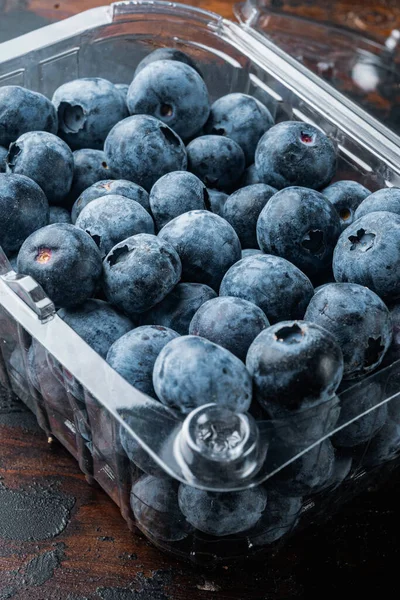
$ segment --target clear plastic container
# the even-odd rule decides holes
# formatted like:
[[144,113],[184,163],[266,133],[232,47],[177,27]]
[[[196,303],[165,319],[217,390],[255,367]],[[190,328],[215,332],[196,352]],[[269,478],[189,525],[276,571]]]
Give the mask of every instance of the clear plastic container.
[[[400,452],[400,360],[320,405],[280,420],[269,420],[254,406],[249,414],[237,415],[209,403],[194,411],[183,421],[158,402],[135,390],[55,314],[54,305],[31,278],[14,274],[4,254],[0,252],[0,382],[15,392],[35,413],[44,432],[58,438],[77,459],[90,484],[96,480],[118,505],[130,529],[138,528],[158,546],[194,562],[212,565],[275,550],[292,532],[333,513],[341,503],[392,472]],[[199,9],[159,2],[124,2],[89,11],[0,46],[0,84],[20,84],[49,95],[63,82],[81,76],[103,76],[115,82],[130,82],[136,63],[157,46],[175,46],[190,54],[199,64],[213,99],[235,90],[252,94],[267,104],[278,120],[293,119],[308,121],[325,130],[338,144],[340,155],[338,178],[357,179],[372,189],[400,183],[400,166],[394,141],[382,135],[330,87],[289,61],[283,52],[246,25],[240,25]]]

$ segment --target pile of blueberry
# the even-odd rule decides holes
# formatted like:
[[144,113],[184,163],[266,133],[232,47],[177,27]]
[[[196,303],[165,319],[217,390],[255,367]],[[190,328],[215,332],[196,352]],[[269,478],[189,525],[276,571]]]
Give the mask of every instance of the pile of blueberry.
[[[276,433],[267,457],[273,467],[335,429],[339,431],[296,460],[265,485],[235,493],[211,493],[171,481],[122,427],[119,441],[127,457],[143,473],[132,486],[131,506],[138,523],[153,539],[178,543],[191,534],[219,537],[245,533],[256,547],[275,542],[297,523],[304,497],[339,485],[351,471],[354,460],[362,454],[370,467],[393,459],[400,450],[400,412],[385,404],[369,412],[387,392],[379,381],[363,382],[365,377],[397,359],[400,347],[400,189],[383,189],[373,193],[355,181],[335,181],[338,148],[320,129],[303,122],[275,122],[266,105],[243,93],[231,93],[211,103],[201,72],[190,57],[174,49],[160,49],[148,55],[138,66],[131,85],[115,85],[99,77],[70,81],[56,90],[51,101],[40,94],[15,86],[0,87],[0,243],[16,271],[33,277],[55,303],[59,316],[133,386],[169,407],[179,419],[207,402],[273,422]],[[29,364],[41,366],[35,380],[43,379],[43,355]],[[127,411],[124,418],[134,426],[135,413]],[[341,430],[341,425],[366,412],[364,416]]]

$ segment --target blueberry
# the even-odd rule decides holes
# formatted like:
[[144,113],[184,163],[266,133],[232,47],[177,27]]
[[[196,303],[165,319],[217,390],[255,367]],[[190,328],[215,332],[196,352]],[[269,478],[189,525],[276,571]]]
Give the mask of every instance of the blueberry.
[[105,143],[105,152],[112,168],[117,177],[131,180],[149,191],[156,181],[165,174],[172,171],[187,170],[187,158],[185,146],[177,134],[164,123],[151,116],[145,115],[136,115],[119,122],[110,132]]
[[252,528],[260,518],[267,505],[267,492],[261,486],[236,492],[211,492],[194,488],[182,483],[179,488],[179,506],[188,521],[197,529],[207,534],[217,536],[224,536],[238,534]]
[[400,450],[400,424],[389,419],[384,426],[378,431],[372,439],[362,459],[363,466],[368,467],[374,467],[390,461],[398,457]]
[[261,254],[244,258],[232,266],[223,278],[220,289],[220,296],[233,296],[245,299],[259,306],[265,313],[270,323],[275,323],[287,318],[292,319],[303,318],[308,304],[313,295],[313,286],[307,277],[296,267],[288,261],[282,258],[270,255]]
[[8,152],[7,148],[0,146],[0,173],[5,173],[6,171],[6,159]]
[[92,201],[82,210],[77,219],[75,225],[89,234],[98,246],[103,258],[107,255],[116,244],[130,237],[140,233],[154,234],[154,225],[152,217],[140,204],[135,201],[120,195],[107,195]]
[[400,297],[400,281],[398,274],[400,267],[400,215],[387,212],[376,212],[367,214],[356,221],[342,233],[336,246],[333,258],[333,270],[336,282],[351,282],[366,286],[372,290],[385,300],[394,300]]
[[74,150],[88,148],[101,150],[108,133],[117,122],[128,116],[128,111],[125,100],[119,90],[110,82],[101,78],[82,78],[65,83],[56,90],[53,96],[53,102],[58,112],[58,121],[59,125],[58,134]]
[[[396,303],[390,307],[390,312],[392,323],[393,333],[392,342],[387,352],[384,357],[382,364],[383,368],[389,366],[400,358],[400,304]],[[392,373],[392,377],[395,377],[397,380],[397,373]]]
[[72,207],[72,222],[75,223],[80,213],[86,206],[91,201],[107,195],[117,195],[132,199],[137,202],[150,213],[149,195],[143,188],[132,182],[125,180],[109,180],[98,181],[83,191]]
[[210,103],[207,88],[201,76],[191,67],[181,62],[168,60],[160,60],[151,63],[144,67],[135,77],[129,88],[127,103],[130,114],[146,114],[156,117],[168,125],[185,141],[196,135],[206,122],[210,112]]
[[190,66],[194,69],[201,75],[201,72],[197,66],[195,62],[190,56],[183,52],[175,48],[162,47],[164,48],[158,48],[143,58],[139,63],[135,71],[135,77],[140,73],[143,68],[156,61],[162,60],[166,60],[177,61],[185,64]]
[[126,102],[128,92],[129,88],[129,84],[120,83],[118,84],[114,84],[116,89],[120,92],[125,102]]
[[209,203],[209,210],[214,213],[222,217],[223,217],[223,212],[225,203],[229,196],[225,193],[221,191],[209,188],[208,187]]
[[344,229],[351,225],[355,219],[355,214],[357,208],[365,198],[371,194],[370,191],[359,183],[354,181],[343,180],[333,183],[322,191],[323,195],[333,204],[339,215],[341,222],[342,229]]
[[230,195],[225,204],[222,216],[230,223],[237,233],[243,248],[252,248],[257,247],[257,222],[261,212],[272,196],[276,193],[276,189],[264,184],[255,184],[240,189]]
[[48,364],[47,353],[44,347],[33,338],[31,346],[28,353],[28,370],[32,385],[38,390],[49,405],[53,406],[62,414],[71,413],[67,394],[64,387],[60,382],[53,374]]
[[245,362],[248,349],[253,341],[262,330],[269,326],[269,322],[264,313],[259,307],[241,298],[229,297],[220,297],[205,302],[195,314],[190,324],[189,333],[203,337],[225,348]]
[[106,297],[121,310],[129,315],[144,312],[163,300],[179,281],[181,274],[181,263],[178,255],[172,246],[166,241],[149,234],[138,234],[119,243],[112,249],[103,262],[103,284]]
[[163,347],[172,340],[178,337],[178,333],[166,327],[158,326],[140,326],[114,341],[107,354],[107,362],[123,377],[133,386],[151,397],[156,398],[152,380],[154,364]]
[[178,253],[182,262],[182,280],[189,282],[203,283],[217,290],[226,271],[241,258],[241,249],[239,239],[233,228],[222,218],[212,213],[201,210],[196,210],[180,215],[168,223],[160,232],[158,237],[172,245]]
[[51,206],[49,213],[49,224],[60,223],[71,223],[71,215],[69,211],[65,208],[57,206]]
[[49,218],[49,208],[47,199],[41,188],[33,181],[25,176],[10,174],[0,174],[0,244],[6,254],[11,254],[18,251],[25,239],[32,233],[48,224]]
[[261,181],[279,189],[290,186],[301,186],[320,190],[328,185],[335,174],[337,163],[337,152],[334,143],[322,131],[307,123],[292,121],[287,121],[274,126],[263,135],[258,144],[255,155],[255,164],[258,175]]
[[247,248],[243,250],[242,251],[242,259],[258,255],[262,255],[263,254],[262,250],[253,248]]
[[31,234],[24,242],[19,252],[17,265],[19,273],[32,276],[42,287],[51,300],[59,307],[68,307],[79,305],[94,294],[101,275],[102,267],[100,253],[96,245],[89,235],[72,225],[63,223],[48,225]]
[[59,138],[53,134],[41,131],[36,131],[23,134],[14,142],[10,146],[7,158],[7,172],[28,176],[37,183],[45,193],[50,203],[62,205],[71,188],[74,169],[74,159],[70,148]]
[[170,221],[181,214],[194,210],[203,210],[209,208],[209,201],[208,192],[204,184],[194,175],[185,171],[177,171],[168,173],[156,181],[150,192],[150,203],[151,211],[155,221],[157,229],[159,230]]
[[248,535],[253,545],[258,546],[264,546],[272,544],[294,529],[299,518],[303,502],[302,497],[298,496],[292,497],[287,497],[282,495],[274,489],[268,489],[267,493],[268,499],[266,508],[254,531],[250,531]]
[[179,509],[176,485],[174,481],[146,475],[136,481],[132,487],[130,499],[132,508],[137,524],[144,532],[157,540],[172,542],[176,542],[183,539],[187,536],[190,529],[186,520]]
[[251,378],[242,362],[235,356],[225,349],[203,338],[189,335],[180,337],[167,344],[160,353],[155,363],[153,375],[153,384],[157,395],[163,404],[175,409],[182,414],[187,414],[198,407],[208,403],[215,403],[228,408],[236,412],[245,412],[249,408],[251,401]]
[[343,360],[342,353],[332,334],[317,325],[303,321],[286,321],[276,324],[261,332],[249,348],[246,361],[247,368],[253,378],[253,390],[258,401],[267,411],[275,405],[292,410],[314,405],[333,396],[340,383],[343,373]]
[[344,362],[344,379],[350,379],[358,378],[371,372],[378,367],[390,345],[392,338],[392,323],[389,311],[382,300],[371,290],[358,284],[344,283],[340,284],[335,283],[326,285],[316,292],[311,300],[306,312],[305,319],[315,323],[328,331],[334,336],[342,351]]
[[370,193],[357,208],[355,215],[355,220],[356,220],[372,212],[391,212],[400,215],[400,188],[384,188],[372,194]]
[[57,133],[57,114],[54,105],[42,94],[31,91],[19,86],[5,86],[0,88],[0,145],[7,147],[23,134],[30,131],[46,131],[52,133]]
[[212,104],[210,114],[204,129],[206,134],[220,135],[228,137],[236,142],[242,149],[244,153],[247,166],[254,162],[255,151],[258,143],[263,134],[274,125],[274,120],[269,110],[259,101],[251,96],[241,93],[231,93],[220,98]]
[[235,141],[223,136],[213,135],[203,135],[190,142],[187,147],[188,163],[188,170],[192,172],[204,182],[207,187],[228,191],[238,182],[244,170],[245,164],[245,159],[244,154],[241,148]]
[[[121,425],[119,429],[119,439],[123,449],[129,460],[133,464],[144,473],[151,476],[164,479],[168,477],[167,473],[158,465],[148,453],[130,434],[125,427]],[[137,416],[134,410],[128,413],[128,411],[124,411],[124,421],[128,423],[134,431],[137,424]]]
[[216,297],[216,293],[208,285],[193,283],[180,283],[158,304],[149,311],[142,315],[142,323],[169,327],[176,331],[181,335],[185,335],[189,333],[189,326],[192,319],[199,308],[206,302]]
[[247,167],[243,173],[242,177],[240,180],[240,187],[247,187],[245,186],[261,183],[260,179],[257,173],[255,166],[255,164],[254,163]]
[[69,207],[82,193],[82,192],[97,182],[104,180],[112,176],[104,151],[89,149],[82,149],[73,152],[74,164],[74,170],[72,186],[68,201]]

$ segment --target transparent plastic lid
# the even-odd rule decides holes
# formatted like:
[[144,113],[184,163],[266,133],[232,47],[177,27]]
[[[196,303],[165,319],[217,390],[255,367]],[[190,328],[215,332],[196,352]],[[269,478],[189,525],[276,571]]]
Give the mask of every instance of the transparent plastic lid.
[[400,32],[395,14],[381,0],[376,2],[373,10],[358,3],[355,8],[336,0],[325,3],[315,0],[307,1],[307,6],[295,0],[248,0],[236,7],[236,16],[243,22],[265,36],[292,57],[381,122],[398,135],[400,131]]

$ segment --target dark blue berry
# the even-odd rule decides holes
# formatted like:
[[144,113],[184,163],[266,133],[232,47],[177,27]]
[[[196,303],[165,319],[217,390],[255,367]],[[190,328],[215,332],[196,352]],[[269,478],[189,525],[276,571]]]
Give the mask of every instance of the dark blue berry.
[[87,149],[82,149],[73,152],[74,164],[74,171],[71,189],[68,200],[68,206],[71,206],[82,193],[85,190],[97,182],[107,179],[112,175],[104,152],[99,150]]
[[368,195],[358,207],[355,214],[355,220],[356,220],[372,212],[380,212],[382,211],[395,213],[400,215],[400,188],[385,188]]
[[60,223],[71,223],[71,213],[66,209],[62,207],[56,206],[51,206],[49,213],[49,224]]
[[353,223],[353,221],[359,217],[355,217],[356,211],[361,202],[371,194],[369,190],[359,183],[354,181],[344,180],[333,183],[322,191],[323,195],[333,204],[339,215],[341,221],[342,229],[344,229]]
[[249,538],[254,546],[266,546],[271,544],[282,538],[285,534],[289,533],[294,529],[299,518],[303,502],[302,497],[298,496],[294,497],[289,497],[282,495],[274,489],[268,489],[267,492],[268,499],[266,508],[253,531],[248,533]]
[[223,212],[225,203],[229,196],[224,192],[214,189],[208,188],[209,202],[209,210],[214,213],[222,217],[223,217]]
[[203,135],[190,142],[187,147],[188,163],[188,170],[192,172],[204,182],[207,187],[215,188],[225,191],[230,191],[234,185],[238,182],[245,168],[245,159],[244,154],[241,148],[235,141],[223,136],[213,135]]
[[194,69],[202,76],[201,72],[193,59],[188,55],[180,50],[174,48],[165,47],[159,48],[148,54],[141,60],[136,68],[135,73],[135,77],[144,68],[148,65],[156,61],[163,60],[168,60],[181,62],[192,67]]
[[5,173],[6,171],[6,160],[8,152],[8,149],[3,147],[4,146],[0,146],[0,173]]

